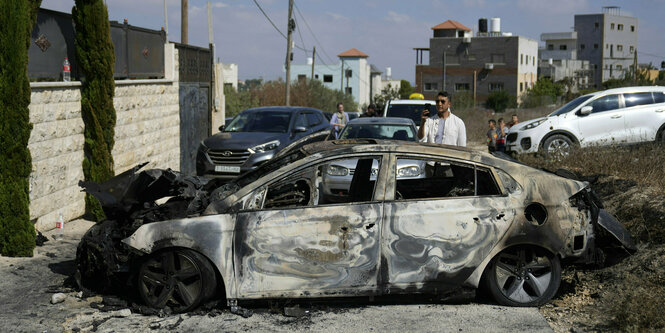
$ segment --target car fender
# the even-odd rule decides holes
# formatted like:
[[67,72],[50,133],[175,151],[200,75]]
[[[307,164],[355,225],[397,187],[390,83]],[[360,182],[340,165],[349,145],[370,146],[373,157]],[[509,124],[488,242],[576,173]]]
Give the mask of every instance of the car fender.
[[163,249],[177,247],[191,249],[200,253],[209,259],[217,269],[223,280],[227,298],[235,298],[236,285],[234,277],[232,244],[235,218],[231,215],[221,214],[182,219],[178,219],[144,224],[130,236],[122,240],[123,243],[136,250],[145,254],[150,254]]
[[549,132],[545,135],[542,138],[538,144],[539,147],[542,147],[547,139],[553,135],[560,134],[564,135],[568,137],[572,140],[574,144],[580,144],[580,142],[576,135],[572,133],[572,132],[565,129],[556,129]]

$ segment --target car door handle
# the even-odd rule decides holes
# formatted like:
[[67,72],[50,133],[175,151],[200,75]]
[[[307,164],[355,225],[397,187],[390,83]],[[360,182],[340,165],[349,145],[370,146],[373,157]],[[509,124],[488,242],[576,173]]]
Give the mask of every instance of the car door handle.
[[611,116],[611,119],[617,119],[623,117],[620,115],[615,115]]
[[374,223],[370,223],[364,227],[368,230],[372,229],[375,225]]

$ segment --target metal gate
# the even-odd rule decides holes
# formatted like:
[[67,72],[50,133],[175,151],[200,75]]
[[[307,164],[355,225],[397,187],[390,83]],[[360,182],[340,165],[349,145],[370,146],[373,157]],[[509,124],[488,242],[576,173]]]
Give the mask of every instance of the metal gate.
[[208,137],[211,130],[211,83],[213,78],[212,73],[212,46],[208,49],[184,44],[174,43],[178,51],[179,73],[180,136],[181,166],[181,172],[190,175],[194,175],[196,171],[196,154],[200,142]]

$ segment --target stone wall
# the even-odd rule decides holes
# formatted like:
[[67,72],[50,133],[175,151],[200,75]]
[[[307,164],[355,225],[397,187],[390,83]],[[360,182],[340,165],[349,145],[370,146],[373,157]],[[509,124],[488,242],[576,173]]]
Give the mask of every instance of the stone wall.
[[[80,83],[53,82],[55,83],[32,83],[31,88],[30,120],[34,125],[28,145],[32,155],[33,167],[30,179],[30,213],[37,229],[41,231],[53,229],[59,213],[62,213],[66,221],[82,216],[85,210],[84,195],[78,185],[79,180],[83,180],[82,164],[84,139],[83,135],[84,125],[81,117],[80,96]],[[142,162],[151,162],[144,168],[165,168],[180,169],[180,141],[179,90],[177,81],[166,80],[153,80],[116,81],[114,104],[117,116],[113,154],[116,175]]]

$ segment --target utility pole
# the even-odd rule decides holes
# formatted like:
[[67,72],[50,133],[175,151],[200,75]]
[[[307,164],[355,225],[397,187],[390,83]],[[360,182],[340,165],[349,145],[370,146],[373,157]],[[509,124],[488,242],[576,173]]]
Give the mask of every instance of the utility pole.
[[167,7],[166,0],[163,0],[164,10],[164,19],[165,35],[166,33],[165,39],[167,43],[168,41],[168,20]]
[[342,57],[341,68],[340,85],[340,91],[344,91],[343,83],[344,81],[344,60]]
[[290,106],[290,67],[292,48],[292,32],[295,28],[295,22],[292,18],[293,4],[293,0],[289,0],[288,19],[288,28],[287,43],[286,66],[286,93],[285,102],[286,106]]
[[315,60],[316,49],[314,45],[313,47],[312,60],[311,76],[311,80],[314,80],[314,76]]
[[183,44],[187,44],[188,42],[188,0],[181,0],[181,43]]
[[637,82],[637,48],[635,48],[634,55],[634,65],[633,63],[634,69],[634,82]]

